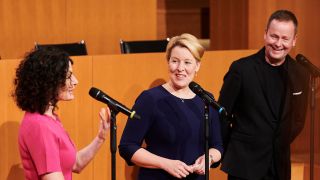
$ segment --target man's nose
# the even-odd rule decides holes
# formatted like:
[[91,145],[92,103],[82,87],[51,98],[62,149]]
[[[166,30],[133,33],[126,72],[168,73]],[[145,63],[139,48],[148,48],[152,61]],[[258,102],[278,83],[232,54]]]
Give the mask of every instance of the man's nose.
[[281,39],[277,39],[275,43],[276,46],[281,46],[282,44],[282,40]]

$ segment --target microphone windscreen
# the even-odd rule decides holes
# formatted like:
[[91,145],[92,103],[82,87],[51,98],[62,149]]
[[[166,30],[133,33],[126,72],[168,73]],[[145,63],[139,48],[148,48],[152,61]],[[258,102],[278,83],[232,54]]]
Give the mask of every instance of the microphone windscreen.
[[189,87],[193,92],[197,94],[199,91],[200,93],[202,88],[199,86],[201,85],[199,85],[193,81],[189,83]]
[[296,57],[297,62],[300,63],[306,63],[307,62],[306,58],[302,55],[300,54],[299,53]]
[[98,98],[97,97],[100,92],[100,90],[94,87],[92,87],[89,91],[89,95],[94,98]]

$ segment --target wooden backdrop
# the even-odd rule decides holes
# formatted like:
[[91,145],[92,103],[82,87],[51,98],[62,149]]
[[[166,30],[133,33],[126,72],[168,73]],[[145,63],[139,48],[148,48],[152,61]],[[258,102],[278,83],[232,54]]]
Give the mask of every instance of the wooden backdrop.
[[[156,39],[158,33],[157,29],[161,24],[157,23],[157,5],[156,0],[93,0],[89,1],[83,0],[0,0],[0,57],[4,59],[21,57],[34,46],[34,42],[45,43],[56,43],[76,41],[83,39],[87,42],[89,54],[114,54],[119,52],[119,38],[132,40],[143,39]],[[320,24],[317,18],[320,14],[320,0],[285,0],[281,1],[273,0],[210,0],[210,33],[212,49],[259,49],[262,45],[263,33],[268,16],[276,9],[285,8],[295,12],[299,20],[298,43],[292,54],[302,53],[320,68],[320,52],[318,48]],[[9,110],[0,109],[0,113],[5,118],[22,115],[12,109],[16,106],[11,102],[4,98],[6,93],[10,86],[0,86],[0,104],[7,106]],[[308,152],[310,123],[307,121],[306,127],[294,145],[295,151],[303,153]],[[0,67],[0,82],[12,82],[9,76],[11,72],[8,68],[17,64],[0,61],[4,67]],[[315,124],[317,128],[316,135],[316,157],[319,163],[320,135],[319,124]],[[18,159],[14,156],[5,156],[3,163],[0,163],[1,169],[7,161]],[[7,123],[0,128],[8,127],[16,127],[15,123]],[[191,25],[187,23],[170,23],[181,27]],[[320,112],[318,107],[316,114],[316,123],[319,123]],[[11,146],[11,149],[0,149],[1,153],[10,151],[15,148]],[[76,131],[77,124],[73,124],[69,130]],[[317,103],[319,108],[320,100],[319,93],[317,93]],[[1,129],[0,133],[10,133]],[[93,133],[89,130],[82,133]],[[302,160],[308,160],[308,157],[303,157]],[[19,166],[9,166],[14,169]],[[14,139],[14,132],[10,136]],[[85,68],[90,74],[92,72]],[[86,105],[87,102],[80,101]]]
[[[162,83],[167,80],[168,72],[164,53],[145,54],[113,55],[92,56],[74,57],[74,72],[79,81],[75,91],[75,100],[66,102],[59,103],[59,109],[58,113],[61,117],[64,126],[79,149],[88,144],[95,136],[97,132],[99,123],[98,116],[99,109],[105,105],[91,98],[88,94],[89,89],[93,86],[98,88],[128,107],[132,107],[137,96],[144,90]],[[0,151],[0,179],[13,180],[23,180],[23,173],[18,152],[17,139],[18,128],[23,114],[16,106],[10,96],[15,69],[20,60],[16,59],[0,60],[0,142],[1,146]],[[223,77],[232,61],[239,58],[255,52],[251,50],[243,51],[218,51],[206,52],[202,62],[200,71],[195,80],[204,88],[211,92],[218,98],[220,88],[222,84]],[[103,146],[95,158],[81,174],[74,174],[74,179],[79,180],[94,180],[111,179],[111,163],[109,145],[109,139]],[[135,179],[137,167],[128,167],[122,158],[117,153],[117,179]],[[118,131],[117,134],[119,142],[126,120],[125,115],[119,114],[117,118]],[[211,174],[212,180],[226,176],[216,168]]]
[[73,42],[85,40],[88,48],[89,55],[120,53],[120,47],[119,42],[120,38],[127,40],[148,39],[156,39],[156,0],[61,0],[0,0],[0,56],[2,59],[23,57],[24,53],[33,48],[35,42],[48,44],[55,43]]

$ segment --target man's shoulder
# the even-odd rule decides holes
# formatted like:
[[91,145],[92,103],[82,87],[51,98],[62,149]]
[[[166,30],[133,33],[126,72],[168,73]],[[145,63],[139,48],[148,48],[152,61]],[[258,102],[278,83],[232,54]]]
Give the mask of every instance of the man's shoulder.
[[231,69],[235,69],[242,70],[249,69],[253,68],[256,63],[259,62],[259,56],[257,56],[257,52],[256,54],[248,55],[250,56],[243,57],[239,59],[234,61],[231,65]]

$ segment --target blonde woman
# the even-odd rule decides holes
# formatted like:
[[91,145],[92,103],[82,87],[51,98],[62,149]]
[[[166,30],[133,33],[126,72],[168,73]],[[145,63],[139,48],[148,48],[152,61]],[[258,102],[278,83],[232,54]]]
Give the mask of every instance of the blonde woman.
[[[145,91],[138,97],[133,108],[137,113],[141,115],[141,120],[133,121],[127,121],[119,146],[120,155],[127,161],[129,165],[136,165],[141,167],[139,172],[138,179],[143,180],[157,179],[162,180],[181,178],[194,179],[204,179],[205,166],[204,161],[204,122],[203,118],[204,112],[204,104],[201,98],[197,96],[189,89],[188,85],[194,78],[195,74],[199,71],[202,57],[204,53],[204,49],[193,35],[189,34],[182,34],[171,39],[167,47],[166,56],[168,65],[169,79],[165,84]],[[217,112],[210,107],[210,138],[209,147],[210,161],[210,165],[220,160],[223,149],[220,131],[220,126]],[[146,142],[146,148],[141,147],[142,141]]]

